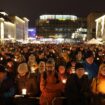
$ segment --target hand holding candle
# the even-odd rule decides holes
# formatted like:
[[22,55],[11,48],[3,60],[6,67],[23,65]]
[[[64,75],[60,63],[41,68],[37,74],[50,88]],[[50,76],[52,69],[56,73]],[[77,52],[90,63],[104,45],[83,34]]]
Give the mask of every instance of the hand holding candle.
[[62,83],[66,84],[67,80],[68,79],[64,78],[62,79]]
[[26,95],[27,94],[27,90],[25,89],[26,88],[22,89],[22,95]]
[[88,72],[85,72],[85,75],[88,75]]

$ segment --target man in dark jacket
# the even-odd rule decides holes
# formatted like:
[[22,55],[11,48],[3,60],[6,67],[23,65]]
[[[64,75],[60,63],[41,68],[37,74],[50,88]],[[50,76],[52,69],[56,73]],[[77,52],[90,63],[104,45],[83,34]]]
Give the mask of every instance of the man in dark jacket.
[[67,105],[89,105],[89,101],[90,89],[89,83],[88,76],[85,75],[85,71],[82,64],[81,63],[77,63],[75,69],[76,69],[75,74],[71,74],[68,80],[67,79],[67,83],[65,89],[65,94],[67,98]]
[[91,80],[95,77],[97,76],[98,72],[98,66],[94,61],[94,56],[92,51],[87,51],[85,55],[85,61],[83,63],[85,70],[88,74],[88,78]]
[[14,85],[12,81],[13,80],[10,80],[7,76],[7,72],[4,66],[0,65],[0,105],[13,105],[12,100],[15,92]]

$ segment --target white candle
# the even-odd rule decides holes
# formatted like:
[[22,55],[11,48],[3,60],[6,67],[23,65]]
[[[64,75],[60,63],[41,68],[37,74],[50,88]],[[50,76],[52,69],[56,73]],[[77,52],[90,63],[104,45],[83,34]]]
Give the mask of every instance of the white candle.
[[14,60],[15,61],[17,61],[16,57]]
[[22,89],[22,95],[26,95],[27,91],[26,89]]
[[85,72],[85,75],[88,75],[88,72]]
[[3,57],[0,58],[2,61],[3,59]]
[[63,83],[65,84],[67,80],[68,79],[63,79],[62,82]]
[[35,73],[35,67],[31,67],[31,73]]

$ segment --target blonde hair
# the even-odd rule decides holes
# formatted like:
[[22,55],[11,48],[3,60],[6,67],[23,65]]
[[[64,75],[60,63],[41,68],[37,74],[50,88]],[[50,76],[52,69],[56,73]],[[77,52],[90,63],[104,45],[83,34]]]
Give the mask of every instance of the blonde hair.
[[24,73],[28,72],[28,68],[27,63],[21,63],[20,65],[19,63],[18,70],[17,68],[18,73]]
[[102,64],[99,66],[98,77],[100,77],[102,68],[104,68],[105,66],[105,64]]

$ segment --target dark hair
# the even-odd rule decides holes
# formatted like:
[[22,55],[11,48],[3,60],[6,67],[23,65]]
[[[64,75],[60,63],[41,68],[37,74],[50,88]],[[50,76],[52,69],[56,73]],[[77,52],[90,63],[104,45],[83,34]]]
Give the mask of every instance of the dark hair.
[[84,68],[83,64],[81,63],[76,63],[75,67],[75,71],[76,70],[80,68]]
[[55,65],[55,62],[53,58],[49,58],[46,63],[47,64],[51,64]]

